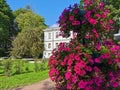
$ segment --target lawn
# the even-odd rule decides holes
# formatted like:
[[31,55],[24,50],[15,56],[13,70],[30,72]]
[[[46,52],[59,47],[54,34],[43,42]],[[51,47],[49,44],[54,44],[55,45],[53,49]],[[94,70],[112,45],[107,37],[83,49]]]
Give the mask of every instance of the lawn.
[[[7,90],[13,88],[15,88],[27,85],[32,84],[36,82],[38,82],[47,78],[48,78],[48,73],[47,62],[42,63],[44,62],[40,63],[38,63],[39,71],[37,72],[34,71],[34,63],[24,63],[24,68],[22,65],[21,69],[22,67],[22,72],[20,74],[16,74],[14,73],[16,69],[14,68],[16,67],[12,67],[12,72],[11,76],[8,77],[4,75],[4,65],[2,66],[1,64],[0,68],[1,66],[0,71],[0,90]],[[28,69],[29,68],[30,69],[26,71],[25,68],[26,70],[26,65]],[[12,66],[15,66],[15,62],[14,65]]]

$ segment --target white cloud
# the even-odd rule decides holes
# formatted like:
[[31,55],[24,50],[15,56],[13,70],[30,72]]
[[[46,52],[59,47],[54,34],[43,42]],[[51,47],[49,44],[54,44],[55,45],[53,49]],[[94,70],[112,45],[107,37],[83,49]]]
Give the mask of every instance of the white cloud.
[[51,27],[59,27],[59,23],[58,25],[57,23],[50,26]]

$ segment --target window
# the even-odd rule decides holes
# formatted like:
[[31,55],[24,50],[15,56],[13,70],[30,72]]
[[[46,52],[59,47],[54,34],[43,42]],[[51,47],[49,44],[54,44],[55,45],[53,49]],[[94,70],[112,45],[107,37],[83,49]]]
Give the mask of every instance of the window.
[[46,50],[47,45],[45,43],[44,47]]
[[56,38],[58,38],[58,32],[56,32]]
[[49,43],[48,46],[48,48],[51,48],[51,43]]
[[48,36],[49,39],[51,39],[51,33],[49,33]]
[[58,43],[56,43],[56,49],[58,47]]
[[48,56],[50,56],[50,53],[48,53]]

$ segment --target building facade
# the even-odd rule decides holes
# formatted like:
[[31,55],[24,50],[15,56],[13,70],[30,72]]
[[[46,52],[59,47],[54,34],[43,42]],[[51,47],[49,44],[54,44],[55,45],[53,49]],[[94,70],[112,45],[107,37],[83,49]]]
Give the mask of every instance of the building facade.
[[69,42],[73,36],[72,32],[71,31],[70,37],[66,38],[64,38],[61,36],[59,36],[59,31],[60,33],[59,29],[60,31],[60,27],[51,27],[53,28],[48,28],[44,30],[44,49],[45,49],[43,53],[43,58],[49,58],[51,56],[52,52],[53,49],[58,47],[59,43],[64,42]]

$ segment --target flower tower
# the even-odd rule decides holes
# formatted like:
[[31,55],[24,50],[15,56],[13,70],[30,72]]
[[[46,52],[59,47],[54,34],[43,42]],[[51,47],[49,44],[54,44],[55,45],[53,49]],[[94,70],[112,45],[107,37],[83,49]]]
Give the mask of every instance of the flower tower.
[[110,18],[109,15],[109,9],[105,7],[105,4],[99,0],[84,0],[84,6],[82,10],[80,10],[78,5],[76,3],[75,5],[64,10],[60,17],[59,21],[58,21],[61,28],[60,30],[62,35],[68,37],[71,30],[72,31],[76,34],[76,37],[69,42],[71,43],[60,43],[58,48],[54,49],[51,56],[48,64],[50,68],[49,75],[52,81],[56,82],[56,89],[59,90],[117,90],[119,89],[120,77],[120,47],[114,42],[110,36],[111,34],[114,30],[112,26],[113,22]]

